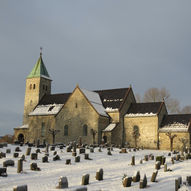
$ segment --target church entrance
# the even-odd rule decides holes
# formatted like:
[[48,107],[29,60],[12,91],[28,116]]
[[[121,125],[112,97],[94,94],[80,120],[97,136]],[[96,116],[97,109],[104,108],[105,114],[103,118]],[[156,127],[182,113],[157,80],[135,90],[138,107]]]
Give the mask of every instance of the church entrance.
[[18,137],[19,144],[20,143],[24,143],[24,135],[23,134],[19,134]]

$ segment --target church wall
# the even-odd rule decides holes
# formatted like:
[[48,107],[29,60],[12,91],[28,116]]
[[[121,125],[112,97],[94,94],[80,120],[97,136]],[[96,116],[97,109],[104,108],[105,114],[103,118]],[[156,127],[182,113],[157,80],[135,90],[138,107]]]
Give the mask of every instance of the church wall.
[[[172,135],[176,135],[178,136],[174,138],[173,143],[173,150],[181,150],[183,144],[182,143],[180,140],[180,139],[184,139],[188,141],[186,145],[188,146],[186,147],[190,147],[190,134],[187,132],[174,132],[170,135],[174,136]],[[167,137],[166,132],[159,132],[160,148],[162,150],[170,150],[170,140],[168,136]]]
[[[45,116],[30,116],[29,119],[29,132],[28,141],[32,143],[35,141],[36,143],[39,139],[42,144],[43,142],[44,139],[47,143],[52,144],[53,142],[52,136],[49,132],[49,129],[54,128],[57,130],[56,126],[55,125],[55,117],[52,115],[49,115]],[[44,123],[44,133],[42,133],[42,123]],[[57,134],[56,137],[57,139]]]
[[111,118],[111,122],[115,122],[113,123],[119,122],[119,112],[108,112],[108,114]]
[[131,103],[135,103],[136,102],[133,92],[131,87],[127,95],[121,108],[120,109],[119,128],[118,126],[115,130],[115,135],[114,132],[112,137],[114,141],[117,144],[123,145],[124,144],[126,139],[125,135],[124,122],[124,117],[130,107]]
[[[57,138],[57,141],[67,143],[71,141],[75,141],[79,142],[80,138],[82,142],[83,143],[92,144],[93,142],[93,136],[91,132],[91,128],[92,129],[97,132],[99,132],[99,129],[103,129],[103,125],[104,127],[106,123],[107,125],[108,119],[105,117],[99,117],[98,113],[97,113],[87,100],[79,88],[77,87],[71,95],[66,103],[62,109],[56,117],[56,126],[61,130]],[[101,142],[101,135],[98,133],[96,133],[95,140],[96,143]],[[83,126],[87,124],[87,136],[83,136]],[[67,125],[68,127],[68,136],[64,136],[64,126]]]
[[133,136],[133,130],[134,126],[137,126],[139,128],[139,132],[140,136],[137,139],[137,147],[142,147],[152,149],[157,149],[157,145],[158,129],[158,116],[151,116],[145,117],[147,116],[141,117],[128,117],[126,116],[124,120],[125,120],[125,142],[130,143],[128,144],[132,147],[135,147],[135,140]]

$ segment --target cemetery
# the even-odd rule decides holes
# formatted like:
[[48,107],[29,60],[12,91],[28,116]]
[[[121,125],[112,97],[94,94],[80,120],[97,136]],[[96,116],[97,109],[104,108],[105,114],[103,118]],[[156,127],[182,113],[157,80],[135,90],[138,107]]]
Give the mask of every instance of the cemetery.
[[[26,144],[22,145],[16,144],[1,144],[0,153],[0,190],[3,191],[49,191],[65,190],[68,191],[83,191],[87,190],[91,191],[130,190],[161,190],[184,191],[191,190],[191,155],[189,149],[184,152],[175,151],[149,150],[142,148],[121,148],[120,146],[94,145],[79,145],[74,142],[69,145],[58,144],[56,145],[38,145]],[[15,152],[18,155],[15,157]]]

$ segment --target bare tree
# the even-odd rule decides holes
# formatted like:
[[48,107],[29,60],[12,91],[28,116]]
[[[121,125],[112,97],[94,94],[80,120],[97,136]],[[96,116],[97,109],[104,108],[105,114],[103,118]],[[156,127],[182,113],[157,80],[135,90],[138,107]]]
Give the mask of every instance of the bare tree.
[[173,148],[173,142],[175,137],[177,137],[177,135],[176,134],[172,135],[171,132],[167,132],[166,135],[169,137],[170,141],[170,149],[172,152]]
[[178,113],[180,112],[180,108],[179,101],[175,99],[170,97],[170,95],[169,91],[165,88],[157,89],[159,88],[151,88],[149,89],[145,92],[143,100],[145,101],[143,102],[156,102],[165,101],[166,106],[169,113]]
[[137,93],[135,94],[136,102],[138,103],[142,102],[141,95]]
[[191,112],[191,106],[185,106],[185,108],[184,106],[180,112],[182,114],[190,114]]
[[91,133],[93,137],[93,144],[97,143],[95,141],[95,136],[97,133],[97,131],[93,129],[91,129]]
[[55,144],[55,137],[58,132],[60,132],[60,130],[50,129],[49,128],[49,132],[52,136],[53,144]]
[[133,132],[132,135],[134,139],[135,143],[135,147],[137,147],[137,140],[140,135],[139,131],[139,127],[138,126],[134,126],[133,128]]
[[186,146],[188,142],[188,139],[182,138],[179,139],[179,140],[182,144],[181,150],[182,150],[183,153],[186,149]]

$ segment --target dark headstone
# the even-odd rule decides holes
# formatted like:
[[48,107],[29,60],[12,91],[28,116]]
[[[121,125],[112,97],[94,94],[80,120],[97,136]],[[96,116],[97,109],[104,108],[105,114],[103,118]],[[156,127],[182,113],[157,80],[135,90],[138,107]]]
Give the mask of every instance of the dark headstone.
[[7,160],[3,162],[3,167],[14,166],[15,164],[13,160]]
[[89,183],[89,174],[86,174],[82,176],[82,183],[80,184],[84,185],[88,185]]
[[55,188],[57,188],[61,189],[68,188],[68,182],[67,177],[60,177],[58,184],[59,185]]
[[103,180],[103,169],[99,169],[96,173],[96,180],[100,181]]

